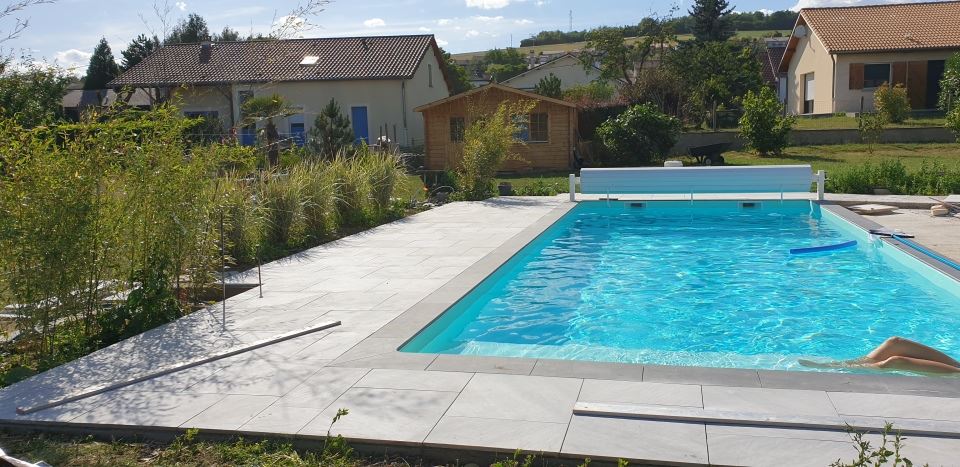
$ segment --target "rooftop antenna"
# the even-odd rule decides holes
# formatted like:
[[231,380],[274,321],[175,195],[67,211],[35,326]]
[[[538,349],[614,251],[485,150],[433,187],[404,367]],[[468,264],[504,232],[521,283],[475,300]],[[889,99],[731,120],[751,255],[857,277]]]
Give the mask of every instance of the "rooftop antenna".
[[568,32],[572,32],[573,30],[573,14],[572,10],[569,10],[569,23]]

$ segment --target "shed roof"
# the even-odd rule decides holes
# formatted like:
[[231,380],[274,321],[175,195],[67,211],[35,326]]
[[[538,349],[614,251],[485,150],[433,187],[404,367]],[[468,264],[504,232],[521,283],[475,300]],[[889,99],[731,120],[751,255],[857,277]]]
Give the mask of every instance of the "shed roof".
[[561,100],[552,98],[496,83],[491,83],[484,86],[478,87],[462,93],[419,106],[413,110],[419,112],[447,103],[471,96],[475,94],[493,89],[497,89],[531,99],[543,101],[569,107],[578,108],[576,104]]
[[[443,61],[433,35],[407,35],[403,36],[386,36],[276,40],[260,40],[207,43],[208,49],[201,43],[175,44],[162,47],[110,83],[110,87],[194,84],[217,84],[247,82],[408,79],[413,76],[427,52],[432,50]],[[306,57],[316,57],[316,64],[301,64]]]

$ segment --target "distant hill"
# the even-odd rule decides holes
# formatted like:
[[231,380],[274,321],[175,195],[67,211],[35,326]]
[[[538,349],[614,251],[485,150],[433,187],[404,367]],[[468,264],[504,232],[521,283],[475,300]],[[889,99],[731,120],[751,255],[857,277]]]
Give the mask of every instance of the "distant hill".
[[[533,45],[523,46],[516,48],[524,55],[528,55],[532,50],[534,54],[544,53],[544,54],[568,52],[575,52],[583,49],[586,45],[586,41],[579,41],[575,42],[540,45]],[[742,38],[760,38],[773,37],[778,33],[782,36],[790,35],[791,29],[780,29],[778,30],[752,30],[738,31],[735,37]],[[452,58],[459,63],[475,62],[482,58],[489,51],[485,51],[463,52],[465,53],[452,54]],[[682,34],[678,35],[678,40],[685,40],[692,39],[692,35],[688,34]],[[638,37],[629,37],[625,40],[629,43],[639,41]]]

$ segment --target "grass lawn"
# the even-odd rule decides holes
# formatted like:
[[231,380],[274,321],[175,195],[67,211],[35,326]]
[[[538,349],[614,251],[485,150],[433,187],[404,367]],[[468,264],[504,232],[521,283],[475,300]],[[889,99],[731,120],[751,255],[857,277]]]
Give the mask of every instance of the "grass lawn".
[[868,162],[877,162],[888,159],[898,159],[910,170],[918,170],[924,160],[930,161],[939,160],[949,167],[960,167],[960,144],[879,144],[874,146],[871,154],[869,145],[857,144],[814,146],[798,146],[790,147],[780,156],[760,157],[749,151],[737,151],[724,153],[724,157],[728,165],[766,165],[789,164],[811,164],[814,170],[834,170],[842,166],[860,164]]
[[[812,146],[791,146],[780,156],[760,157],[750,151],[735,151],[724,153],[727,165],[783,165],[810,164],[814,170],[835,170],[843,166],[856,165],[868,162],[876,163],[883,160],[898,159],[911,171],[919,169],[923,161],[941,161],[949,168],[960,168],[960,144],[882,144],[874,145],[872,154],[869,145],[859,144]],[[497,182],[511,182],[515,191],[537,184],[543,184],[555,186],[558,193],[567,193],[568,173],[551,172],[553,173],[505,175],[498,177]],[[687,166],[695,163],[691,157],[679,157]]]
[[[806,117],[801,117],[797,118],[794,129],[799,130],[849,129],[858,129],[858,123],[856,117],[842,116],[831,116],[829,117],[818,117],[814,118]],[[896,124],[889,124],[888,128],[938,127],[943,127],[945,124],[945,117],[924,117],[920,118],[911,118],[902,123]]]

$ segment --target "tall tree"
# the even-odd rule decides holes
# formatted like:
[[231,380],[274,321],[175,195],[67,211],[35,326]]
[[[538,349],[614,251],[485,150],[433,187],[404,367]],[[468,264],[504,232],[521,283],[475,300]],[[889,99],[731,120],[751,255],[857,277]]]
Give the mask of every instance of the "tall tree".
[[487,52],[482,61],[485,73],[498,82],[511,78],[522,73],[528,69],[524,56],[516,48],[508,48],[506,49],[494,49]]
[[69,80],[60,70],[50,68],[30,63],[25,63],[18,67],[15,67],[0,77],[0,117],[10,119],[25,127],[32,127],[57,120],[62,116],[63,97]]
[[275,167],[279,162],[279,134],[274,119],[292,115],[294,111],[285,98],[278,94],[266,96],[252,97],[243,104],[242,111],[244,118],[243,126],[254,125],[258,122],[264,121],[263,135],[267,153],[269,167]]
[[455,62],[451,54],[440,47],[441,53],[445,67],[451,80],[452,88],[450,90],[452,94],[458,94],[473,88],[473,86],[468,79],[466,69]]
[[115,78],[119,73],[119,68],[112,53],[111,49],[106,39],[102,38],[96,47],[89,63],[84,82],[84,89],[91,90],[106,88],[107,84]]
[[734,9],[726,0],[695,0],[689,12],[694,21],[692,29],[692,32],[696,40],[703,42],[720,41],[724,41],[733,36],[733,32],[730,23],[730,15]]
[[354,135],[350,121],[342,112],[336,101],[332,99],[317,116],[309,133],[310,148],[315,153],[323,157],[334,157],[344,148],[353,144],[355,140]]
[[120,66],[120,71],[125,71],[131,68],[140,62],[158,48],[160,43],[159,39],[155,36],[151,38],[141,33],[140,35],[133,39],[126,49],[121,52],[122,58]]
[[222,32],[214,36],[214,40],[218,42],[233,41],[240,41],[241,39],[240,33],[238,31],[234,30],[227,25],[222,31]]
[[199,15],[192,13],[186,18],[181,20],[173,29],[169,35],[165,40],[165,44],[188,43],[193,43],[212,40],[206,21]]
[[548,97],[556,99],[560,99],[563,97],[562,84],[560,79],[551,72],[549,75],[542,78],[534,88],[535,93]]

